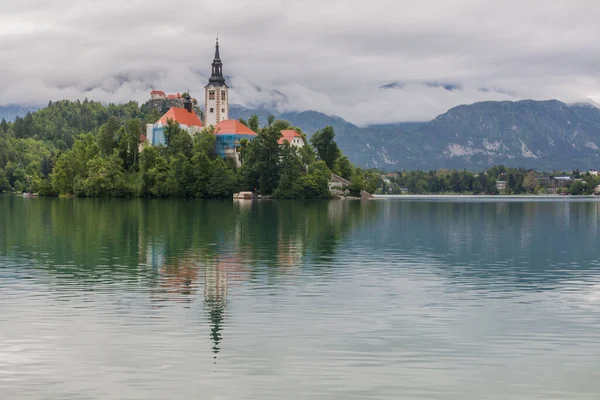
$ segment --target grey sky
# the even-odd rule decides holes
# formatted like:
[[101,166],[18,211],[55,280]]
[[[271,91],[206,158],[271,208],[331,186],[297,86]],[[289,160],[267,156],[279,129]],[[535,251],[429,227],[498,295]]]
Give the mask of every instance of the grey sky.
[[[557,98],[564,101],[600,101],[600,2],[596,0],[372,0],[368,1],[306,0],[230,0],[226,1],[180,0],[169,2],[162,0],[59,0],[52,2],[37,0],[3,0],[0,18],[0,105],[31,103],[45,104],[48,100],[87,98],[103,101],[147,100],[150,87],[172,92],[189,90],[200,98],[214,52],[214,40],[218,31],[225,74],[231,76],[231,101],[249,106],[265,105],[283,110],[312,109],[341,116],[357,124],[429,119],[455,105],[484,100]],[[432,82],[452,83],[460,89],[449,91]],[[396,89],[381,90],[379,86],[399,81]],[[271,92],[271,88],[286,94],[285,98]]]

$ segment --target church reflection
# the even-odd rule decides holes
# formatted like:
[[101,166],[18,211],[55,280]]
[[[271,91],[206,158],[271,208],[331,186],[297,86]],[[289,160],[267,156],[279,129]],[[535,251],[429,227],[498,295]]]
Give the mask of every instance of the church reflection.
[[[202,241],[191,242],[185,247],[174,245],[164,230],[153,231],[146,235],[140,231],[138,247],[139,251],[139,263],[149,269],[155,278],[151,298],[154,308],[161,308],[173,303],[180,303],[191,309],[202,293],[202,306],[203,312],[210,325],[210,335],[215,362],[221,350],[227,317],[228,294],[231,288],[246,282],[266,279],[267,283],[285,276],[294,277],[301,273],[305,257],[331,257],[341,236],[348,232],[364,216],[348,211],[360,208],[360,204],[351,205],[347,202],[325,202],[290,213],[288,207],[281,209],[275,204],[237,203],[232,206],[236,216],[226,225],[214,226],[212,231]],[[333,245],[322,246],[325,241]]]

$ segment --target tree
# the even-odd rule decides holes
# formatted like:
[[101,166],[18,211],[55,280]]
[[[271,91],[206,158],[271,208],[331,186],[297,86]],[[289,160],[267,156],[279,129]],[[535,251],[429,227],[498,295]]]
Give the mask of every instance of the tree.
[[217,158],[211,162],[211,175],[208,184],[208,194],[214,198],[222,198],[231,197],[237,188],[237,184],[235,176],[232,170],[230,169],[222,158]]
[[171,159],[169,165],[169,178],[170,182],[168,186],[172,188],[170,195],[175,196],[187,197],[192,196],[194,180],[193,179],[193,168],[189,158],[182,153],[179,153]]
[[118,131],[119,140],[118,147],[120,156],[123,161],[123,166],[125,170],[129,170],[134,167],[137,168],[139,153],[140,136],[143,131],[141,121],[137,119],[133,119],[126,122],[124,126]]
[[535,188],[537,184],[537,175],[535,171],[529,171],[525,177],[524,177],[522,186],[526,189],[527,192],[532,193],[533,193]]
[[98,143],[100,150],[101,155],[106,156],[112,155],[113,151],[117,146],[118,142],[116,136],[119,129],[119,123],[116,117],[111,116],[107,122],[100,127],[98,134]]
[[9,128],[9,126],[5,118],[2,118],[1,122],[0,123],[0,129],[3,133],[7,133]]
[[199,134],[198,132],[194,138],[193,153],[201,153],[206,155],[210,158],[214,158],[215,152],[215,147],[216,137],[213,132],[215,128],[211,127],[203,129]]
[[333,172],[338,175],[345,179],[349,179],[353,176],[354,168],[347,156],[340,156],[335,160],[333,168]]
[[248,120],[248,127],[253,131],[256,133],[258,133],[260,128],[259,125],[259,119],[257,115],[255,114],[253,114]]
[[209,191],[209,182],[212,176],[212,165],[210,160],[206,153],[200,152],[195,154],[192,160],[192,168],[193,180],[192,193],[194,197],[205,198],[210,196]]
[[0,193],[7,192],[11,190],[11,187],[7,178],[4,170],[0,168]]
[[75,193],[77,196],[98,197],[119,197],[131,194],[127,189],[124,180],[122,164],[122,159],[116,150],[110,157],[106,158],[98,156],[91,159],[87,165],[88,170],[86,178],[78,181],[75,186]]
[[310,166],[307,174],[303,176],[301,180],[302,186],[302,198],[311,198],[315,199],[320,198],[329,198],[330,194],[328,185],[331,178],[331,172],[323,161],[317,161]]
[[261,131],[253,141],[249,144],[247,149],[241,154],[244,160],[243,171],[244,179],[248,187],[254,188],[257,184],[262,194],[272,194],[278,184],[279,178],[279,161],[280,149],[278,141],[281,136],[281,124],[272,122],[271,125]]
[[300,178],[304,175],[302,161],[295,149],[290,146],[287,142],[282,149],[282,156],[280,166],[280,171],[278,184],[274,194],[280,198],[294,198],[303,197],[303,186]]
[[99,151],[98,145],[94,136],[90,134],[82,135],[76,140],[72,149],[59,156],[57,160],[52,174],[50,175],[53,189],[57,194],[75,194],[75,185],[77,181],[86,177],[87,170],[87,163],[92,159],[98,155]]
[[315,148],[320,159],[324,161],[329,169],[333,169],[335,162],[340,155],[340,151],[334,139],[335,135],[333,128],[328,126],[323,129],[319,130],[313,134],[310,141]]
[[165,131],[165,138],[167,135],[167,131],[171,131],[168,134],[169,135],[168,144],[168,151],[170,155],[176,155],[180,153],[184,154],[188,158],[192,156],[193,140],[189,133],[185,130],[180,128],[178,124],[170,124]]

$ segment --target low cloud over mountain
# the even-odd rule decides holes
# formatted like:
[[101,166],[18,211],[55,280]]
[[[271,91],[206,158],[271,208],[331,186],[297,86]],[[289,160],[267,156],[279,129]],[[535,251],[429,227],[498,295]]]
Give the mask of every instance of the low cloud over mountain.
[[[219,32],[225,73],[231,75],[232,101],[249,106],[263,105],[283,110],[318,110],[343,117],[357,125],[430,119],[456,105],[486,100],[548,99],[553,97],[567,102],[600,100],[599,68],[600,48],[598,41],[600,9],[596,0],[554,0],[550,6],[547,1],[481,0],[376,0],[369,2],[255,0],[251,4],[242,0],[211,2],[204,0],[180,0],[176,5],[157,0],[135,1],[86,1],[64,0],[57,2],[4,0],[0,20],[0,104],[45,104],[48,100],[90,98],[107,102],[144,101],[152,87],[171,92],[184,91],[201,92],[209,72],[215,36]],[[400,90],[378,90],[392,82],[409,82]]]

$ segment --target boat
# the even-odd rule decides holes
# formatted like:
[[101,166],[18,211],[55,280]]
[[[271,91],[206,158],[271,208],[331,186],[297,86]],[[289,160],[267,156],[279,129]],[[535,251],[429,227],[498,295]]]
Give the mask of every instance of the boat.
[[253,192],[245,191],[247,192],[242,192],[236,193],[233,195],[233,199],[236,200],[251,200],[256,198],[256,197]]

